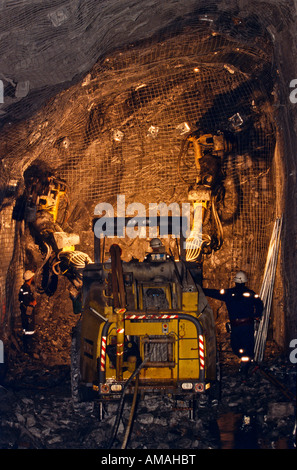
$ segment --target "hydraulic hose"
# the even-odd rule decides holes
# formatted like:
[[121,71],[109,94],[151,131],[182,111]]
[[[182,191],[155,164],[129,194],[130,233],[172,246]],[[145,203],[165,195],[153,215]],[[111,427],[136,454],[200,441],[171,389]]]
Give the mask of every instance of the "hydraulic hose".
[[215,249],[217,250],[222,246],[223,242],[223,230],[221,222],[219,216],[217,212],[216,205],[216,201],[214,197],[212,197],[211,204],[212,208],[212,212],[217,231],[217,237],[218,235],[217,241],[217,245]]
[[135,387],[134,392],[132,405],[131,407],[129,419],[124,438],[121,448],[121,449],[125,449],[127,444],[130,433],[134,415],[135,411],[136,404],[138,392],[139,377],[139,373],[136,377]]
[[[128,386],[134,378],[134,377],[138,376],[141,370],[149,359],[154,349],[154,347],[153,347],[151,352],[136,369],[131,375],[125,383],[121,398],[118,406],[116,419],[108,446],[108,449],[111,449],[118,430],[119,423],[122,415],[123,406],[125,397],[125,394]],[[138,381],[137,379],[135,386],[136,388],[136,384],[138,389]],[[135,397],[135,402],[136,400],[136,395]],[[132,422],[132,417],[131,420]]]

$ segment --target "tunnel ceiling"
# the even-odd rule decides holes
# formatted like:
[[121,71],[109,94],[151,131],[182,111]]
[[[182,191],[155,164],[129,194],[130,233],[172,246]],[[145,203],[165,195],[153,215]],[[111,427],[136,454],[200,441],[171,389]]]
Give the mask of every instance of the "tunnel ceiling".
[[191,18],[222,32],[250,44],[255,39],[255,27],[260,35],[266,28],[272,36],[285,29],[292,19],[292,2],[282,1],[264,1],[226,0],[205,2],[197,0],[169,0],[165,3],[154,0],[137,1],[133,0],[73,0],[69,1],[53,0],[1,0],[0,5],[1,42],[0,47],[0,77],[5,89],[5,102],[0,104],[0,122],[16,121],[33,113],[44,101],[86,74],[100,57],[114,49],[145,39],[150,38],[167,28],[173,28],[176,32],[176,23],[186,22]]
[[[126,204],[138,202],[143,204],[165,202],[185,203],[189,186],[195,181],[195,161],[190,149],[183,155],[182,150],[184,139],[192,132],[227,134],[230,138],[231,153],[227,153],[222,163],[224,197],[221,201],[219,210],[224,228],[224,251],[220,251],[221,266],[227,263],[228,271],[236,270],[245,258],[245,269],[250,272],[265,263],[265,251],[260,255],[261,248],[268,245],[271,225],[275,215],[272,164],[275,140],[273,109],[273,53],[270,35],[261,25],[254,14],[243,19],[225,12],[198,13],[177,20],[151,37],[111,51],[100,58],[87,74],[67,89],[60,92],[23,123],[4,126],[1,150],[6,182],[22,179],[23,173],[33,168],[48,169],[68,183],[71,202],[71,222],[85,206],[84,220],[74,228],[80,231],[89,226],[86,214],[91,218],[98,202],[110,202],[115,206],[117,195],[124,195]],[[230,262],[231,238],[233,254]]]

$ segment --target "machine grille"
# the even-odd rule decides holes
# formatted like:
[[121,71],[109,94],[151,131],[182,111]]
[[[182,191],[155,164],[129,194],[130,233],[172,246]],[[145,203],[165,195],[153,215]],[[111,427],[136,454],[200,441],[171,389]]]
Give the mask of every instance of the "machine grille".
[[146,367],[175,367],[174,356],[174,349],[175,337],[172,335],[151,335],[142,338],[142,342],[144,346],[144,357],[149,357],[149,359],[146,363]]

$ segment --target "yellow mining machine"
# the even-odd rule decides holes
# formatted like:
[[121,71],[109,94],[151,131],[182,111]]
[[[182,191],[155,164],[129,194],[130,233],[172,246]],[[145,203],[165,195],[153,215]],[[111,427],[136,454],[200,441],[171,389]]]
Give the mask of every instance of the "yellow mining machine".
[[[128,262],[121,260],[121,250],[118,244],[110,247],[110,259],[104,261],[101,255],[100,238],[95,235],[95,263],[88,264],[83,272],[82,311],[80,319],[73,333],[72,348],[72,386],[73,398],[78,401],[98,400],[100,404],[110,400],[119,400],[124,393],[135,393],[136,382],[138,389],[148,393],[167,393],[182,399],[194,401],[207,392],[217,390],[219,386],[215,325],[212,311],[201,288],[201,272],[197,263],[186,262],[182,254],[178,261],[170,254],[166,253],[162,241],[156,238],[151,241],[152,253],[147,254],[142,261],[133,258]],[[149,226],[151,221],[146,218],[142,224]],[[169,217],[169,225],[174,224],[173,217]],[[129,225],[130,220],[125,217],[125,224]]]
[[[215,324],[212,311],[202,289],[202,266],[203,256],[219,249],[223,242],[223,234],[217,206],[224,198],[222,159],[230,150],[230,144],[223,134],[206,134],[197,131],[187,136],[183,143],[178,161],[178,172],[181,178],[188,186],[188,198],[194,209],[192,216],[192,228],[185,241],[180,229],[179,259],[175,260],[171,253],[166,253],[163,244],[152,240],[153,252],[140,261],[133,259],[128,262],[122,260],[120,247],[116,244],[111,247],[109,261],[100,258],[100,234],[95,234],[95,262],[86,266],[83,273],[82,310],[79,322],[73,333],[72,350],[72,385],[73,397],[78,401],[98,400],[100,404],[110,400],[118,400],[126,393],[135,393],[136,386],[147,392],[168,393],[194,402],[205,393],[219,393],[219,365],[217,355]],[[181,166],[191,146],[194,157],[192,164],[196,177],[194,181],[186,181]],[[168,221],[168,228],[176,225],[173,215]],[[152,222],[146,219],[143,224],[150,227]],[[125,218],[125,225],[129,226],[130,220]],[[188,226],[188,220],[185,224],[180,220],[181,226]],[[116,226],[115,218],[111,223]]]

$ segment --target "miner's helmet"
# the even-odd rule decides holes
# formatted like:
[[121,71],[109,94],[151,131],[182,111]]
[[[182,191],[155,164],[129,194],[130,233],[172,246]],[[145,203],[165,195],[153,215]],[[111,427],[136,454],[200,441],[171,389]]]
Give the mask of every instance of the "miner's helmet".
[[25,272],[23,277],[25,281],[31,280],[32,276],[33,278],[35,273],[29,270],[25,271]]
[[248,279],[247,280],[247,276],[245,272],[244,271],[241,271],[237,272],[234,278],[234,282],[238,284],[242,284],[246,283]]
[[160,239],[158,238],[153,238],[150,242],[150,247],[153,248],[159,248],[163,246],[163,245]]

